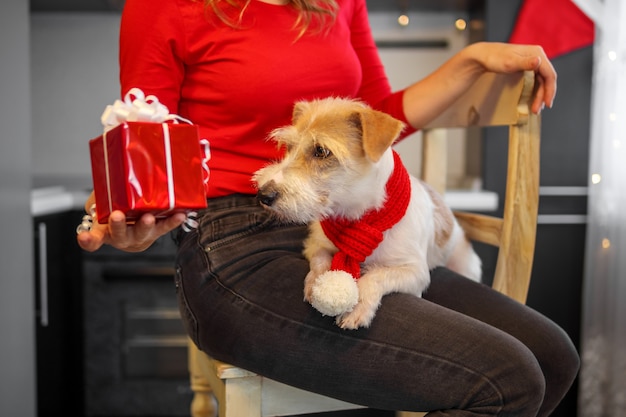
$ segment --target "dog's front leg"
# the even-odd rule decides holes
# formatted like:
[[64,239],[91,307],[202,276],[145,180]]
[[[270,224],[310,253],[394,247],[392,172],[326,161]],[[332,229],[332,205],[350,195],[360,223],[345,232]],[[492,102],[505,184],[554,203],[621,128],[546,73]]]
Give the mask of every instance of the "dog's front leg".
[[352,310],[336,317],[336,322],[339,327],[346,329],[357,329],[361,327],[369,327],[374,317],[384,295],[395,292],[409,293],[419,297],[428,286],[430,279],[428,268],[425,263],[421,265],[407,265],[391,267],[377,266],[368,267],[366,271],[357,282],[359,293],[359,301]]
[[305,279],[304,286],[304,300],[310,303],[312,302],[312,291],[319,276],[330,269],[333,254],[329,251],[319,247],[315,252],[306,256],[309,261],[310,270]]
[[304,300],[311,303],[312,299],[312,290],[318,277],[329,270],[331,266],[333,254],[338,250],[326,236],[318,222],[312,222],[309,227],[309,235],[305,240],[303,253],[305,257],[309,262],[310,270],[305,279],[304,288]]

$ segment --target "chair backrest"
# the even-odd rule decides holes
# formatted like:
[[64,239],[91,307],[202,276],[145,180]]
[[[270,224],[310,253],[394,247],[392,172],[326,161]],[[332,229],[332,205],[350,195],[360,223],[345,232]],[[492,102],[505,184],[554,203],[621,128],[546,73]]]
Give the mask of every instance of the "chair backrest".
[[422,178],[440,192],[446,191],[446,149],[445,128],[480,126],[509,126],[509,144],[506,188],[502,218],[466,212],[455,212],[457,218],[471,240],[493,245],[499,248],[493,284],[495,289],[525,304],[530,281],[535,246],[539,193],[540,116],[531,112],[530,107],[533,97],[535,82],[535,73],[530,72],[506,74],[486,73],[461,97],[448,109],[424,129],[422,159]]

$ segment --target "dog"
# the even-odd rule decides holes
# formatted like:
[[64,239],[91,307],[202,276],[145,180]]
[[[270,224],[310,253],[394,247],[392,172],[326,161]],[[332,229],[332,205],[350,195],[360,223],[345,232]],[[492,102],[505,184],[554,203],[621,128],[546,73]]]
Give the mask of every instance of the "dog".
[[253,176],[260,204],[286,222],[309,223],[309,234],[304,243],[303,253],[311,265],[304,283],[304,298],[323,314],[335,317],[337,325],[345,329],[369,328],[384,295],[394,292],[404,292],[420,297],[430,283],[430,270],[438,266],[445,266],[475,281],[481,280],[481,262],[454,216],[441,197],[427,184],[408,174],[392,147],[405,127],[402,122],[359,101],[345,98],[329,98],[295,103],[291,124],[274,130],[270,135],[284,151],[283,158],[260,169]]

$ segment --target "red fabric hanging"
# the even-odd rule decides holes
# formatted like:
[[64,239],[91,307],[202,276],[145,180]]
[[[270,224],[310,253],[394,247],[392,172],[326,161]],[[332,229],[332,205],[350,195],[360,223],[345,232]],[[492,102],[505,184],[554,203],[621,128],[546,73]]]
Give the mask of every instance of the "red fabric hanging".
[[517,20],[509,41],[518,44],[540,44],[549,58],[553,58],[593,44],[594,38],[594,24],[587,16],[572,0],[524,0],[518,15]]

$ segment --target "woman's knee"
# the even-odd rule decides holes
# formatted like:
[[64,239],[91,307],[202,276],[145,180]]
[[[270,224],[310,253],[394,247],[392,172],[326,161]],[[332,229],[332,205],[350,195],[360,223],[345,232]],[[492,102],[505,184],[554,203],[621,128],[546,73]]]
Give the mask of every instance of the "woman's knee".
[[501,409],[492,415],[511,417],[518,416],[535,416],[542,404],[546,390],[546,381],[541,366],[532,352],[524,345],[516,340],[510,340],[508,344],[504,343],[500,348],[501,352],[494,363],[494,376],[490,381],[498,390],[501,397]]
[[534,351],[543,372],[547,387],[543,404],[538,416],[548,416],[558,405],[570,389],[578,373],[580,365],[580,358],[576,348],[567,334],[559,327],[555,325],[553,329],[548,336],[544,335],[542,343],[536,343],[534,347]]
[[[509,381],[509,395],[507,405],[511,410],[513,416],[534,416],[540,409],[544,399],[547,387],[543,371],[535,357],[532,355],[519,360],[515,373]],[[503,412],[502,416],[509,415]]]
[[459,386],[449,390],[449,395],[461,395],[453,401],[454,406],[438,411],[431,411],[428,416],[444,416],[472,417],[476,416],[521,417],[536,416],[543,402],[546,388],[546,383],[540,365],[530,350],[516,339],[507,335],[499,339],[492,339],[493,344],[489,347],[476,352],[476,356],[472,366],[459,371],[456,377]]

